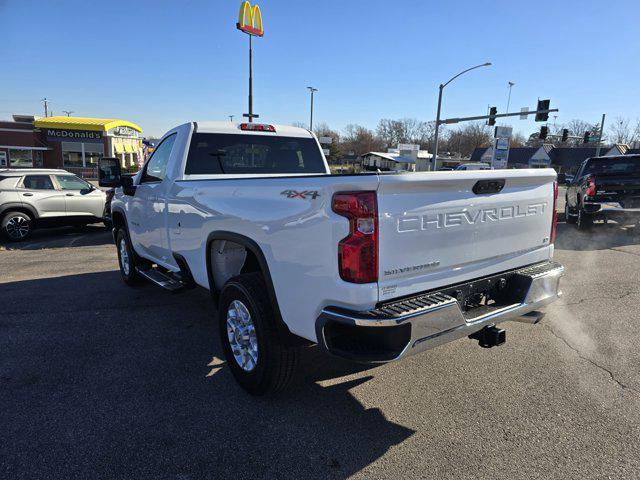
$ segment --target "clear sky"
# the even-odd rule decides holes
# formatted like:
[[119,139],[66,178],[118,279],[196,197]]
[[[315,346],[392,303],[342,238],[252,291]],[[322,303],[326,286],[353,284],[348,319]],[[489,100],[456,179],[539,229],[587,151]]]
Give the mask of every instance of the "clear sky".
[[[314,1],[260,0],[266,36],[254,40],[254,84],[255,110],[264,121],[275,123],[308,122],[308,84],[317,87],[315,120],[339,129],[352,122],[374,128],[380,118],[412,117],[427,121],[435,118],[438,85],[463,69],[490,60],[494,66],[473,71],[450,84],[445,91],[442,117],[484,114],[488,105],[497,105],[499,113],[505,111],[509,80],[514,82],[510,110],[534,106],[538,97],[549,98],[559,110],[558,123],[576,118],[597,122],[602,114],[635,118],[640,116],[640,1],[630,1],[428,1],[336,0]],[[185,0],[75,1],[0,0],[0,118],[9,118],[12,113],[42,114],[41,98],[48,97],[55,115],[71,109],[78,116],[123,118],[140,124],[147,135],[159,135],[175,125],[192,120],[239,118],[247,109],[248,37],[235,28],[240,0]],[[516,119],[511,122],[515,129],[530,134],[538,125]]]

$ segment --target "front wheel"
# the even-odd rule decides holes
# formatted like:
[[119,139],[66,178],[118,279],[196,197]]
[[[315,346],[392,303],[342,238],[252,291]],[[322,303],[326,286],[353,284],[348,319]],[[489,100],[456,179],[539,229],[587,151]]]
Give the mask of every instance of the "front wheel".
[[2,231],[10,241],[17,242],[25,240],[31,235],[33,227],[31,218],[26,214],[22,212],[13,211],[5,214],[0,223]]
[[247,273],[232,278],[225,285],[220,295],[219,310],[219,332],[223,351],[230,369],[237,382],[248,392],[253,395],[263,395],[283,390],[293,377],[299,358],[299,347],[294,345],[289,333],[279,326],[275,317],[263,278],[259,273]]
[[141,278],[136,269],[137,265],[136,258],[137,258],[132,248],[126,231],[122,227],[118,231],[116,238],[116,242],[120,272],[123,279],[126,284],[131,286],[140,283]]
[[574,213],[572,216],[572,213],[567,201],[565,201],[565,221],[567,224],[571,224],[576,223],[576,218]]

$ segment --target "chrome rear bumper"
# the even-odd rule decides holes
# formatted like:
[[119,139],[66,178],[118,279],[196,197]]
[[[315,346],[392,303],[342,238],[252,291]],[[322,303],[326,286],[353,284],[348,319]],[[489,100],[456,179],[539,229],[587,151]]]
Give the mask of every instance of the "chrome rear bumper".
[[333,307],[326,307],[316,321],[316,332],[321,346],[333,355],[365,362],[384,362],[396,360],[472,334],[485,327],[509,320],[518,320],[528,323],[536,323],[542,315],[535,311],[561,297],[559,282],[565,268],[556,262],[545,262],[491,277],[485,283],[504,278],[507,286],[502,298],[506,300],[491,306],[481,307],[464,312],[456,298],[449,294],[455,286],[397,301],[386,303],[371,311],[359,312]]

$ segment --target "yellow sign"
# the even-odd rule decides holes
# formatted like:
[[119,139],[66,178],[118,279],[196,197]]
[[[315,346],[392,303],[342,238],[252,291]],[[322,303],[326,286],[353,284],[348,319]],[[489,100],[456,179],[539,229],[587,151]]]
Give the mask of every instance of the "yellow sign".
[[238,29],[250,35],[259,36],[263,36],[264,33],[260,8],[257,4],[252,7],[249,1],[244,1],[241,5],[237,25]]

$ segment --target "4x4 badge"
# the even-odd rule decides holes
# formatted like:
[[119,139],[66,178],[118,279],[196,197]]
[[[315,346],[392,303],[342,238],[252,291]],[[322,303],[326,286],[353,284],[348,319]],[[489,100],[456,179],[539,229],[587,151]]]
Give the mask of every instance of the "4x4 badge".
[[304,191],[286,190],[281,192],[281,195],[285,195],[288,198],[298,198],[305,199],[309,197],[315,199],[321,195],[318,191],[312,191],[306,190]]

